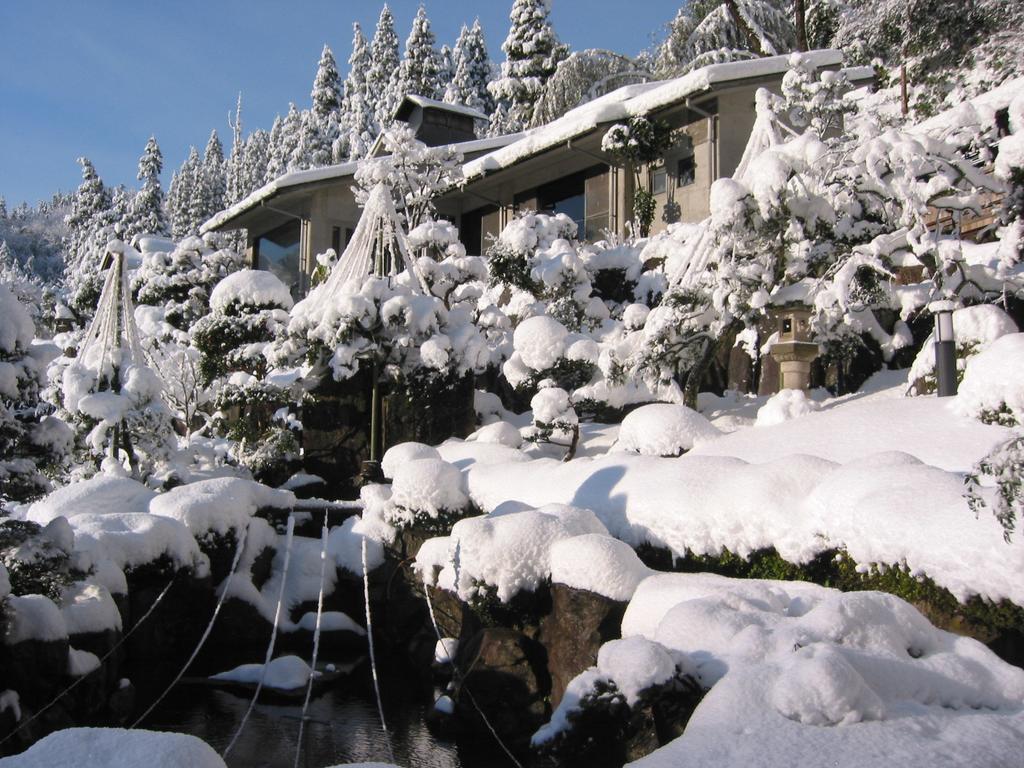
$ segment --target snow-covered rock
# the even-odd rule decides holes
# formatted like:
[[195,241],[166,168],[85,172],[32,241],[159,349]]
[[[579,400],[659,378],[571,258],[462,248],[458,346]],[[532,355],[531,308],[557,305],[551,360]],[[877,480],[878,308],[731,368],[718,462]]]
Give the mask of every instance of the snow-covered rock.
[[4,604],[7,623],[3,639],[4,644],[10,645],[29,640],[52,641],[65,639],[68,635],[66,623],[60,609],[46,596],[34,594],[20,596],[10,595]]
[[381,463],[381,467],[385,477],[393,479],[400,467],[409,462],[421,459],[436,459],[441,457],[434,447],[419,442],[404,442],[393,446],[385,452]]
[[138,768],[143,765],[149,768],[225,768],[225,763],[211,747],[199,738],[187,734],[113,728],[70,728],[54,732],[39,741],[23,753],[4,759],[5,768]]
[[211,680],[247,684],[258,684],[262,678],[264,687],[279,690],[293,690],[307,685],[312,670],[302,658],[291,654],[273,659],[267,665],[255,663],[241,665],[231,670],[209,676]]
[[629,601],[641,581],[652,573],[640,560],[633,549],[628,544],[603,534],[591,533],[557,541],[551,546],[550,557],[552,582],[564,584],[572,588],[590,591],[616,601]]
[[422,513],[429,517],[436,518],[444,512],[451,512],[464,509],[470,503],[465,490],[465,479],[457,467],[438,458],[427,458],[403,463],[395,472],[392,487],[392,500],[398,506],[408,511]]
[[252,515],[261,508],[291,509],[295,504],[295,495],[290,491],[273,489],[251,480],[239,478],[222,477],[204,480],[174,488],[156,497],[150,502],[149,509],[151,514],[181,521],[197,538],[211,533],[225,535],[232,530],[238,531],[245,527]]
[[57,490],[29,506],[26,518],[32,521],[45,524],[60,516],[70,519],[83,514],[100,515],[110,513],[143,513],[148,511],[150,502],[157,495],[141,483],[128,478],[118,478],[100,474],[84,481],[71,484]]

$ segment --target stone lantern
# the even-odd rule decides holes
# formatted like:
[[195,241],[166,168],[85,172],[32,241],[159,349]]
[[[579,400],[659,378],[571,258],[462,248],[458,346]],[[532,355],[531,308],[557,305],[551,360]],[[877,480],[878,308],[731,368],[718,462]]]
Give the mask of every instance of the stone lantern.
[[772,310],[771,315],[775,321],[778,338],[769,351],[771,355],[780,365],[780,389],[792,389],[805,390],[809,388],[811,363],[815,360],[819,352],[818,344],[812,341],[810,323],[811,309],[803,303],[789,303]]

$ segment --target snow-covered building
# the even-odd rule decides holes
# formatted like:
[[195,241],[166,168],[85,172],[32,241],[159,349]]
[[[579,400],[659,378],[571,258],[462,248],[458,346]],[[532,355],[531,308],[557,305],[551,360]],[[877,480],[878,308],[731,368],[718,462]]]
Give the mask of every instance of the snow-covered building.
[[[577,222],[581,239],[597,240],[606,232],[625,236],[635,190],[634,174],[618,166],[602,148],[602,139],[611,126],[638,116],[665,121],[678,139],[659,162],[643,169],[640,176],[657,203],[653,233],[676,221],[700,221],[709,214],[710,187],[716,179],[733,174],[741,159],[755,122],[755,91],[763,87],[777,92],[790,65],[787,55],[709,65],[670,80],[628,85],[581,105],[552,122],[516,135],[469,141],[475,111],[414,96],[405,98],[395,117],[408,123],[428,146],[454,142],[464,155],[464,183],[444,194],[436,204],[441,214],[456,224],[469,253],[483,253],[490,236],[495,236],[521,210],[564,212]],[[316,255],[331,247],[340,253],[360,214],[351,190],[357,163],[344,164],[285,174],[209,220],[202,232],[246,228],[253,267],[271,269],[299,293],[305,293]],[[818,69],[839,69],[843,63],[840,50],[819,50],[805,54]],[[854,85],[869,82],[874,75],[870,67],[845,70]]]

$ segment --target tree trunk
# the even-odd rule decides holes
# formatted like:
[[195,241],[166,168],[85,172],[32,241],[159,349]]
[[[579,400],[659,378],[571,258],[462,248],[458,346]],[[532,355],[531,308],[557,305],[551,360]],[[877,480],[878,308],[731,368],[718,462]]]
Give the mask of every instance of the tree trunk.
[[802,52],[808,50],[806,31],[806,23],[805,0],[794,0],[794,8],[797,49]]
[[695,410],[697,409],[697,398],[701,383],[717,351],[718,341],[707,340],[699,361],[689,370],[684,387],[684,405]]
[[736,0],[724,0],[724,3],[733,21],[743,36],[747,39],[750,51],[759,56],[765,55],[759,39],[743,17],[739,10]]

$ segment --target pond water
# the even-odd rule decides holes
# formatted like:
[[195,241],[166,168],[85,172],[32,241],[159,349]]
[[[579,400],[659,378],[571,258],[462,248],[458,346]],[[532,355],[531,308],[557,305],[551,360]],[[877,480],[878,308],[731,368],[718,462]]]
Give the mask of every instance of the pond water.
[[[352,762],[392,762],[376,708],[368,664],[361,663],[311,701],[303,737],[303,750],[298,764],[304,768],[318,768]],[[389,674],[381,669],[381,694],[396,764],[421,768],[515,768],[509,759],[491,739],[472,739],[457,743],[440,739],[429,732],[424,719],[431,704],[411,680],[395,670]],[[249,694],[184,683],[178,685],[141,725],[145,729],[185,732],[203,739],[221,754],[234,735],[249,704]],[[226,762],[230,768],[275,768],[295,765],[302,701],[261,697]]]

